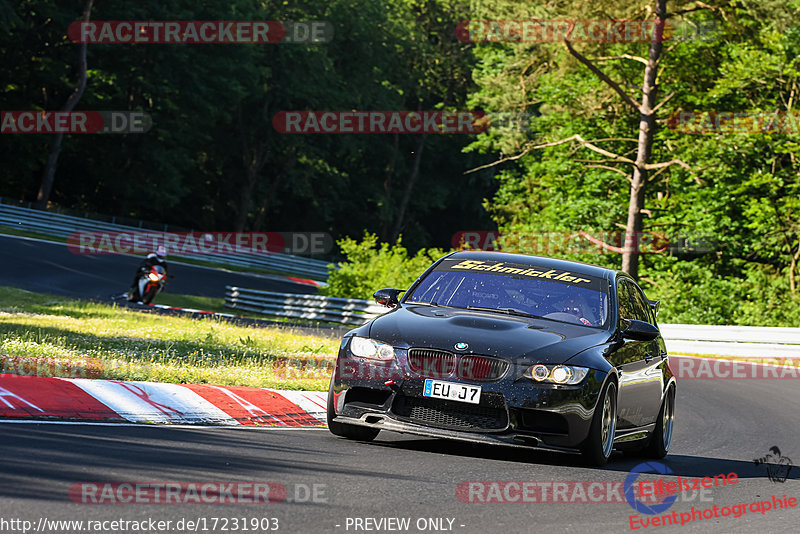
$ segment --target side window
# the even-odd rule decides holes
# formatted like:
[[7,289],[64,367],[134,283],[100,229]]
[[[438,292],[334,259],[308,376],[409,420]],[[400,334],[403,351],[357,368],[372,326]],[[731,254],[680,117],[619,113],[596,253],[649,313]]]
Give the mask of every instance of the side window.
[[629,291],[630,287],[628,283],[623,279],[618,282],[618,289],[617,293],[618,297],[618,312],[619,320],[633,318],[634,311],[631,296]]
[[655,323],[653,311],[649,304],[649,302],[645,296],[643,290],[635,284],[629,284],[631,285],[636,305],[641,311],[646,319],[640,319],[655,325]]
[[621,279],[618,283],[619,311],[619,315],[620,319],[633,319],[647,322],[651,322],[651,318],[649,312],[649,308],[640,289],[632,283],[625,279]]

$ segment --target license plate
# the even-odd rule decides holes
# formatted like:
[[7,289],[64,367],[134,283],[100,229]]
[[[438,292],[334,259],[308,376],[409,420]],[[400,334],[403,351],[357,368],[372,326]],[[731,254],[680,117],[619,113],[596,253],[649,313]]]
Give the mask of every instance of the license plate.
[[453,383],[428,379],[425,382],[423,396],[428,397],[445,399],[476,404],[480,403],[481,387],[470,385]]

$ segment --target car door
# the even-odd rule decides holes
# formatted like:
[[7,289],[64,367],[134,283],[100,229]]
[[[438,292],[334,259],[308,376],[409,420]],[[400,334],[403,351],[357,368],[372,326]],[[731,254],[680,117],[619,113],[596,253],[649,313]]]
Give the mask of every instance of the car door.
[[[662,359],[660,353],[658,339],[651,341],[624,340],[622,344],[611,356],[610,361],[621,371],[618,399],[618,428],[622,429],[647,425],[653,422],[657,416],[660,405],[662,386]],[[620,277],[617,282],[618,328],[622,331],[626,325],[626,320],[633,319],[647,322],[652,324],[653,320],[650,308],[640,288],[631,279]]]

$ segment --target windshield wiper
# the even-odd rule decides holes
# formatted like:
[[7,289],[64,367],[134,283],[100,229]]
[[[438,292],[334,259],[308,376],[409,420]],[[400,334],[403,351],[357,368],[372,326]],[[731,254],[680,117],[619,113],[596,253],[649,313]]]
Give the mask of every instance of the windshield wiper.
[[434,301],[427,302],[419,301],[405,301],[404,305],[405,304],[419,304],[432,306],[436,307],[440,307],[455,308],[454,306],[451,306],[440,304]]
[[512,315],[525,317],[538,318],[542,317],[532,314],[513,308],[494,308],[471,306],[467,306],[467,310],[483,311],[504,313],[508,315]]

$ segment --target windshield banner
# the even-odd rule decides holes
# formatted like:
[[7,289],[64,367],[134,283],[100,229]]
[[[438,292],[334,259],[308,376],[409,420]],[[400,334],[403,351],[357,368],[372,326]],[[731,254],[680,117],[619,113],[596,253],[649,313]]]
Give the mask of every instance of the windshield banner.
[[452,259],[446,259],[436,266],[436,271],[448,271],[455,272],[462,271],[477,272],[507,276],[520,279],[529,279],[543,280],[600,291],[604,289],[603,279],[585,274],[559,269],[551,269],[530,264],[524,264],[495,261]]

